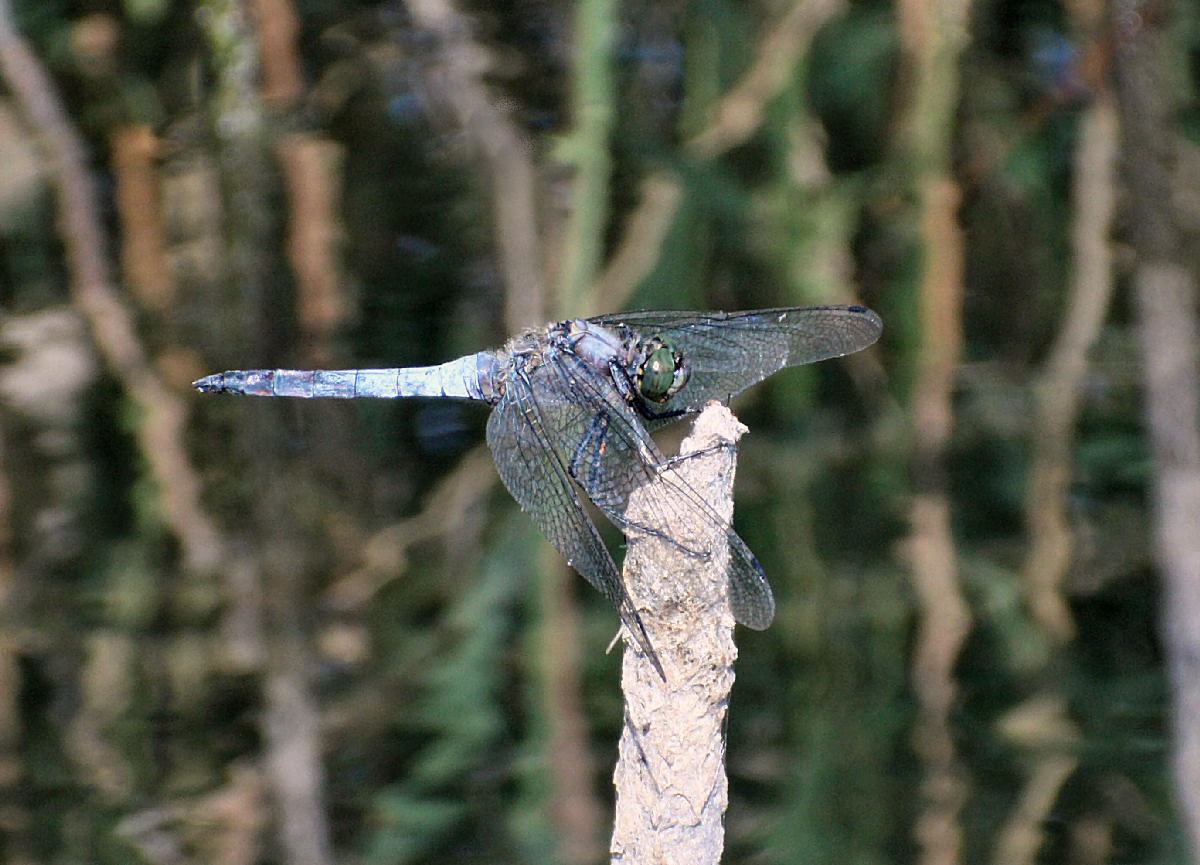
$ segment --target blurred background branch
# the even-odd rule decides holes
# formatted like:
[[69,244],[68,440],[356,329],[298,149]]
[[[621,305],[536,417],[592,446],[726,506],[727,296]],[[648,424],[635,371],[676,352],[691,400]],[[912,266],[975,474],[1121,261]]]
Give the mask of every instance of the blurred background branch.
[[1142,358],[1149,449],[1153,464],[1151,520],[1164,597],[1164,644],[1172,694],[1173,757],[1177,797],[1194,856],[1200,849],[1200,733],[1195,722],[1200,706],[1200,535],[1196,530],[1200,523],[1200,372],[1198,356],[1196,273],[1185,254],[1187,243],[1170,206],[1177,187],[1176,151],[1195,146],[1179,141],[1172,125],[1176,99],[1167,79],[1173,55],[1166,20],[1149,10],[1144,15],[1121,14],[1116,21],[1116,90],[1123,117],[1124,166],[1134,224],[1132,241],[1138,257],[1133,276],[1133,298],[1137,312]]
[[954,669],[973,623],[960,583],[945,465],[953,427],[953,392],[963,343],[962,313],[965,252],[957,218],[962,193],[951,173],[951,145],[959,63],[971,4],[914,1],[899,4],[898,24],[911,97],[904,147],[911,166],[921,261],[917,289],[918,342],[911,414],[913,424],[911,534],[907,543],[920,617],[912,659],[912,679],[918,703],[913,742],[922,773],[920,812],[913,833],[923,865],[949,865],[961,861],[963,842],[961,812],[969,795],[968,778],[956,753],[951,714],[958,699]]

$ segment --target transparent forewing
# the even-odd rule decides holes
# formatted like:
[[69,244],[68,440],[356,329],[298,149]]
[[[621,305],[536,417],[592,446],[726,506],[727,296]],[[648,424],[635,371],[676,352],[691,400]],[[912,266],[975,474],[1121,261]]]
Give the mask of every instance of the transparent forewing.
[[[622,399],[609,377],[568,352],[554,351],[530,377],[530,387],[540,406],[539,421],[571,477],[610,520],[628,534],[634,532],[666,536],[670,526],[681,524],[687,514],[698,514],[710,523],[712,537],[724,532],[729,535],[731,604],[736,621],[759,630],[768,626],[774,614],[774,601],[763,570],[742,540],[709,508],[703,497],[679,477],[677,470],[662,453],[642,423],[639,415]],[[655,526],[630,524],[625,513],[632,491],[640,486],[649,497],[649,506],[659,517]],[[668,538],[687,552],[704,557],[713,550],[692,548],[677,538]]]
[[690,369],[690,376],[683,388],[666,402],[653,406],[656,412],[692,411],[711,400],[725,401],[784,367],[811,363],[856,352],[876,342],[882,330],[882,321],[872,310],[857,306],[831,306],[827,307],[785,308],[726,313],[714,312],[657,311],[610,314],[588,319],[605,327],[629,326],[643,338],[657,336],[674,340]]
[[661,667],[638,614],[627,594],[612,558],[579,500],[552,441],[547,438],[545,416],[559,410],[551,394],[539,394],[536,400],[525,379],[513,373],[509,378],[505,395],[497,405],[488,420],[486,437],[504,485],[546,537],[568,562],[613,604],[633,638],[661,672]]

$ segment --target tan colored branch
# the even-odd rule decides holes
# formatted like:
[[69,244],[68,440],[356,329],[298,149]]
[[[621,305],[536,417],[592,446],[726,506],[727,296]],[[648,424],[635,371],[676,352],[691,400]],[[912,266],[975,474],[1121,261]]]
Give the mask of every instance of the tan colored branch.
[[846,3],[841,0],[801,0],[794,4],[782,18],[768,29],[759,45],[753,64],[740,80],[719,102],[713,123],[686,143],[690,155],[701,160],[710,160],[746,142],[761,125],[768,105],[793,79],[797,65],[817,32],[824,23],[845,9]]
[[342,612],[359,610],[366,605],[377,592],[406,569],[409,549],[436,538],[454,535],[461,526],[467,511],[481,501],[493,488],[497,479],[492,456],[486,446],[479,445],[463,456],[454,470],[439,481],[417,514],[381,529],[365,541],[363,560],[355,570],[337,580],[324,595],[323,603]]
[[962,342],[963,239],[956,219],[961,195],[950,175],[950,144],[958,89],[957,64],[964,39],[969,3],[932,0],[903,0],[898,5],[898,24],[910,74],[911,90],[905,142],[919,206],[920,243],[924,259],[918,294],[921,327],[917,376],[913,400],[913,471],[918,489],[912,502],[910,549],[912,578],[921,613],[912,663],[913,686],[919,701],[914,732],[914,747],[922,766],[921,798],[914,832],[922,865],[956,865],[960,861],[963,831],[959,817],[968,792],[965,774],[955,752],[950,716],[958,693],[953,669],[971,625],[970,610],[961,591],[943,465],[953,423],[952,395]]
[[[23,692],[23,678],[20,663],[20,642],[6,623],[0,627],[0,795],[15,803],[20,801],[20,795],[26,779],[22,757],[22,719],[21,696]],[[0,429],[0,609],[11,609],[9,599],[14,587],[15,574],[13,558],[9,475],[5,440]],[[0,849],[11,860],[19,856],[18,845],[24,845],[27,827],[31,822],[27,808],[13,805],[8,814],[0,815],[0,833],[9,839]]]
[[166,865],[198,861],[235,865],[253,865],[261,860],[265,833],[269,820],[269,804],[263,776],[259,770],[245,765],[234,765],[225,786],[211,793],[163,806],[151,807],[126,817],[119,822],[115,831],[116,835],[138,850],[144,862]]
[[913,685],[920,703],[914,733],[915,750],[923,765],[922,806],[915,829],[924,865],[957,865],[963,832],[957,818],[966,798],[966,784],[955,751],[950,719],[957,693],[953,667],[970,628],[971,614],[959,584],[948,493],[941,478],[941,465],[952,427],[952,391],[961,342],[962,239],[957,224],[958,189],[949,180],[929,179],[923,221],[923,244],[927,258],[920,299],[922,317],[921,362],[914,400],[914,470],[920,488],[912,503],[910,543],[911,571],[921,615],[912,662]]
[[265,682],[262,730],[264,735],[267,775],[275,800],[279,832],[287,851],[286,862],[290,865],[330,865],[334,862],[324,792],[324,770],[321,751],[318,707],[308,681],[308,669],[294,661],[306,651],[298,635],[276,636],[275,651],[286,653],[288,658],[274,660]]
[[299,28],[299,21],[291,0],[250,0],[254,34],[257,40],[259,61],[262,75],[261,98],[271,109],[282,111],[293,107],[301,97],[304,87],[300,61],[295,50],[295,41]]
[[1115,209],[1115,178],[1118,125],[1115,108],[1110,99],[1102,96],[1085,111],[1080,127],[1075,173],[1072,239],[1074,265],[1064,321],[1044,369],[1034,387],[1034,415],[1030,438],[1033,453],[1026,507],[1026,518],[1031,544],[1022,574],[1033,618],[1059,643],[1069,640],[1075,630],[1060,586],[1070,566],[1075,541],[1065,512],[1072,473],[1071,455],[1074,426],[1078,415],[1079,397],[1090,354],[1106,318],[1114,284],[1109,234]]
[[112,168],[116,185],[115,194],[117,211],[121,221],[121,267],[130,290],[145,309],[161,313],[175,302],[175,285],[168,259],[163,229],[161,199],[157,164],[160,148],[158,139],[150,128],[143,126],[133,126],[120,129],[111,136]]
[[639,284],[651,273],[661,253],[662,245],[668,233],[682,198],[682,192],[677,181],[664,172],[656,172],[641,182],[640,204],[627,220],[621,241],[601,273],[597,285],[586,294],[594,305],[591,309],[582,310],[580,314],[587,315],[622,309]]
[[1033,865],[1045,839],[1043,829],[1058,799],[1062,787],[1078,766],[1079,759],[1076,755],[1082,737],[1077,725],[1069,719],[1067,701],[1059,696],[1034,698],[1006,715],[997,726],[1000,734],[1022,752],[1031,755],[1029,775],[1018,800],[997,839],[993,865]]
[[967,795],[963,771],[956,757],[950,717],[958,694],[953,673],[960,649],[970,629],[970,613],[957,582],[957,567],[951,533],[949,507],[945,492],[916,494],[911,509],[909,551],[913,581],[921,614],[912,661],[913,686],[920,704],[914,731],[914,749],[922,764],[921,805],[914,831],[924,865],[958,865],[963,833],[958,817]]
[[[732,513],[732,488],[736,457],[735,444],[745,430],[726,406],[712,403],[701,413],[681,447],[681,459],[666,470],[698,492],[706,508],[682,514],[663,514],[653,497],[635,491],[626,510],[630,521],[673,537],[630,533],[624,571],[629,593],[665,671],[665,683],[643,654],[627,649],[623,658],[622,685],[625,696],[625,721],[614,778],[617,794],[615,826],[611,847],[613,863],[685,863],[697,865],[720,862],[724,839],[723,819],[728,800],[724,729],[736,653],[729,601],[727,532]],[[708,560],[680,548],[679,543],[713,552]],[[713,512],[724,524],[713,524]]]
[[540,605],[540,635],[544,643],[540,656],[545,686],[545,710],[549,718],[547,754],[554,771],[550,773],[549,810],[556,832],[554,860],[564,865],[591,865],[602,858],[607,810],[598,799],[593,788],[594,764],[586,712],[581,700],[583,692],[579,609],[573,594],[578,577],[557,552],[544,543],[537,558],[539,575],[537,582]]
[[1155,551],[1163,587],[1164,648],[1171,687],[1175,777],[1180,817],[1192,845],[1191,858],[1200,856],[1200,665],[1200,407],[1200,340],[1196,319],[1197,287],[1194,272],[1188,269],[1184,239],[1172,198],[1176,148],[1181,146],[1175,127],[1175,88],[1169,85],[1169,72],[1180,60],[1170,34],[1169,18],[1128,15],[1120,23],[1115,50],[1118,105],[1121,113],[1123,162],[1137,262],[1133,284],[1142,350],[1147,429],[1153,461],[1152,490]]
[[296,282],[296,317],[303,341],[301,355],[306,366],[324,367],[333,361],[332,340],[345,319],[348,301],[342,293],[338,253],[341,236],[339,209],[342,155],[340,146],[333,142],[298,133],[285,137],[275,146],[289,200],[289,215],[286,251]]

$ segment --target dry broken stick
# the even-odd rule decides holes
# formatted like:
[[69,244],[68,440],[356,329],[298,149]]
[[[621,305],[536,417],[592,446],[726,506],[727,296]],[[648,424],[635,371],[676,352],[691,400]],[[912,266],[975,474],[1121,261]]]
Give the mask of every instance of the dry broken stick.
[[[733,639],[734,620],[729,604],[727,531],[732,515],[732,493],[737,441],[746,430],[726,406],[711,402],[697,418],[676,459],[667,469],[699,494],[694,512],[672,513],[669,527],[653,504],[660,500],[640,490],[632,494],[627,512],[630,523],[662,531],[665,536],[643,533],[630,534],[624,568],[628,589],[661,662],[665,680],[641,651],[625,651],[621,684],[625,695],[625,721],[614,778],[617,794],[615,824],[610,850],[613,863],[719,863],[723,847],[723,816],[728,802],[724,729],[737,652]],[[695,554],[698,549],[712,550],[708,557]]]

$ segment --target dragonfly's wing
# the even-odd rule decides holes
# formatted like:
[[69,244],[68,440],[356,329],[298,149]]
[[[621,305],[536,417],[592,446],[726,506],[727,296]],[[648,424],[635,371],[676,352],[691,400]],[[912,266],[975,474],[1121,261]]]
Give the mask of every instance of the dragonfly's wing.
[[800,365],[854,353],[876,342],[882,330],[882,322],[875,312],[860,306],[829,306],[825,307],[786,308],[727,313],[705,312],[656,311],[609,314],[588,320],[607,327],[628,326],[645,338],[657,336],[674,340],[690,369],[690,377],[679,393],[654,408],[666,414],[696,410],[710,400],[726,400],[786,366]]
[[775,602],[771,588],[761,565],[742,539],[731,527],[728,532],[730,550],[730,569],[729,578],[730,606],[736,622],[756,630],[763,630],[770,626],[775,616]]
[[628,631],[664,678],[663,670],[635,607],[628,595],[612,558],[578,498],[559,453],[547,435],[546,417],[557,413],[561,406],[535,400],[527,381],[517,374],[509,377],[505,395],[490,415],[487,426],[487,440],[504,485],[556,549],[581,574],[615,606]]
[[[559,455],[560,464],[603,513],[627,534],[635,532],[659,535],[678,543],[669,533],[669,526],[678,525],[686,514],[700,514],[717,531],[727,531],[730,550],[729,580],[732,611],[737,622],[758,629],[766,628],[774,617],[774,599],[760,564],[744,543],[716,514],[664,456],[632,407],[625,402],[607,376],[601,375],[581,359],[567,352],[548,354],[526,382],[542,410],[538,416],[540,432]],[[656,526],[630,524],[625,514],[632,491],[643,487],[658,521]],[[700,557],[711,553],[710,549],[691,549],[680,543],[681,548]]]

